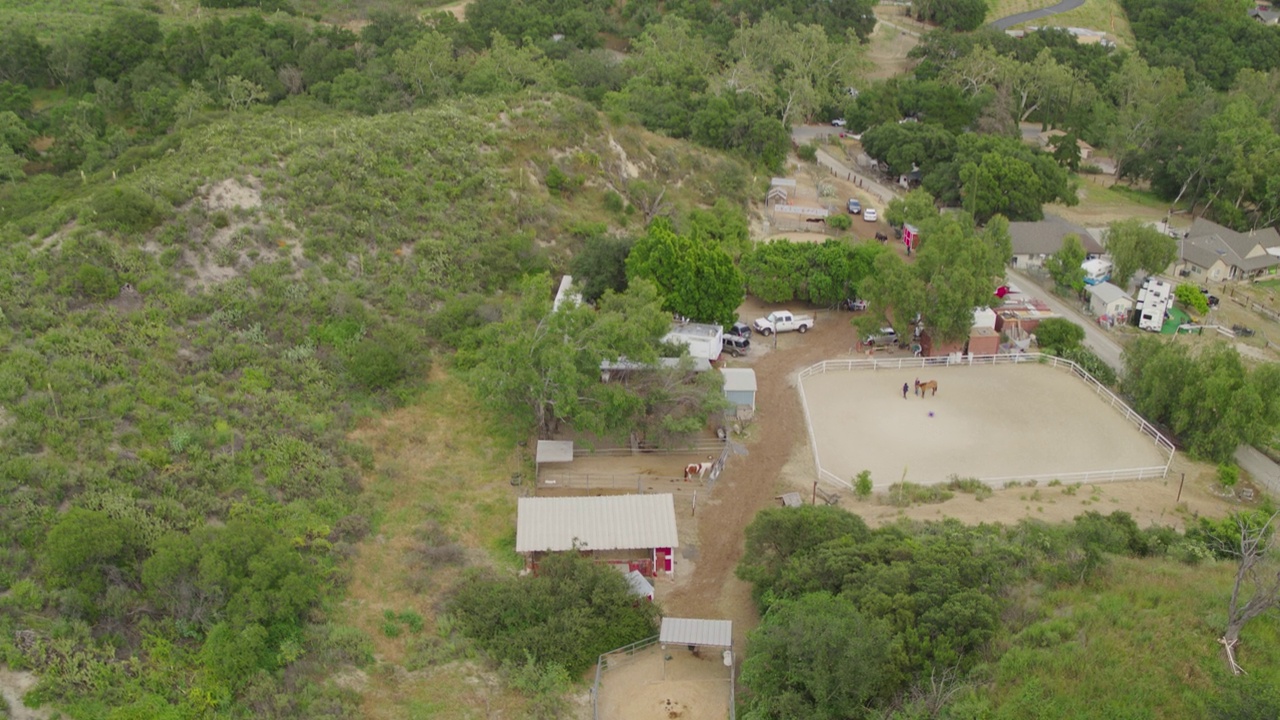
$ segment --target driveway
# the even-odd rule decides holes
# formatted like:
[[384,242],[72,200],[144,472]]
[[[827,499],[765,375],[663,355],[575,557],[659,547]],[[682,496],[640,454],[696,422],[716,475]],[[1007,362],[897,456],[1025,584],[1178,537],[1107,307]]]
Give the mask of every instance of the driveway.
[[1078,8],[1084,4],[1085,0],[1065,0],[1057,4],[1046,8],[1020,13],[995,20],[988,24],[993,28],[1004,30],[1023,23],[1037,20]]

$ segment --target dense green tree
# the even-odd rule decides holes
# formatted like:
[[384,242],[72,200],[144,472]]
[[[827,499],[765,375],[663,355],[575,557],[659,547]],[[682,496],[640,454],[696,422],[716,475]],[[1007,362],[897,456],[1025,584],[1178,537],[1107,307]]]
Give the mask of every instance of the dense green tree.
[[818,720],[845,720],[872,716],[871,703],[886,696],[891,686],[891,631],[885,622],[866,616],[849,600],[822,593],[813,593],[775,606],[750,636],[740,682],[749,692],[747,717],[780,720],[803,717]]
[[917,19],[934,23],[950,30],[971,31],[980,27],[985,19],[987,11],[987,4],[980,0],[914,0],[911,7]]
[[601,653],[647,638],[655,632],[659,609],[656,604],[636,601],[622,575],[610,567],[572,553],[554,553],[542,558],[537,574],[518,578],[475,575],[465,580],[449,603],[449,610],[462,633],[471,638],[494,659],[500,662],[524,663],[528,657],[537,663],[559,665],[575,676],[588,669]]
[[1002,217],[993,218],[982,231],[978,231],[967,214],[947,214],[922,223],[920,227],[921,242],[915,263],[907,264],[896,254],[886,253],[876,258],[874,272],[863,282],[863,296],[870,301],[873,313],[868,322],[887,321],[904,337],[909,335],[912,322],[918,314],[934,341],[945,342],[961,341],[968,337],[972,325],[974,308],[989,304],[993,291],[1003,277],[1004,266],[1011,254],[1011,241],[1008,234],[1008,223]]
[[136,582],[145,547],[139,529],[126,520],[112,517],[101,511],[73,508],[60,517],[50,529],[45,541],[43,557],[47,575],[53,587],[73,589],[77,594],[73,604],[80,611],[94,618],[98,613],[95,602],[111,582]]
[[718,198],[712,208],[705,210],[696,208],[690,211],[687,221],[690,236],[712,240],[730,254],[735,260],[752,247],[748,218],[742,208],[733,204],[724,198]]
[[712,240],[675,234],[666,219],[658,219],[651,224],[646,235],[636,242],[627,260],[628,279],[644,278],[654,283],[662,296],[664,309],[699,322],[729,325],[736,319],[738,307],[745,296],[743,278],[728,252]]
[[1064,237],[1061,248],[1046,259],[1044,264],[1045,268],[1059,290],[1078,293],[1083,292],[1085,285],[1084,281],[1086,273],[1082,266],[1086,256],[1083,246],[1079,237],[1074,234],[1069,234]]
[[1065,318],[1046,318],[1036,328],[1035,334],[1038,345],[1043,349],[1050,350],[1060,355],[1065,352],[1077,348],[1084,339],[1085,332],[1083,327]]
[[889,202],[885,212],[885,220],[894,226],[900,227],[906,224],[913,224],[918,225],[936,217],[938,213],[934,198],[922,188],[917,188],[900,197],[896,197]]
[[956,138],[952,133],[940,126],[924,123],[902,123],[892,122],[879,125],[865,132],[862,139],[863,147],[870,156],[886,163],[891,173],[902,174],[917,170],[925,174],[954,158],[956,150]]
[[594,235],[585,239],[581,247],[574,255],[571,265],[571,271],[585,301],[594,304],[606,291],[623,292],[627,289],[626,260],[635,242],[634,238]]
[[749,291],[766,302],[785,302],[796,300],[831,307],[846,299],[859,296],[859,286],[871,273],[877,256],[885,252],[882,246],[875,244],[861,244],[852,246],[842,240],[830,239],[821,244],[792,242],[781,240],[758,244],[742,258],[741,267]]
[[799,508],[771,508],[759,512],[745,531],[746,549],[735,572],[739,578],[755,585],[758,600],[762,593],[769,591],[793,556],[832,540],[849,537],[858,542],[866,539],[871,535],[864,521],[859,517],[841,509],[829,506],[806,505]]
[[34,87],[38,86],[46,76],[47,70],[46,66],[48,50],[30,30],[21,27],[16,23],[10,23],[0,35],[0,82],[12,83]]
[[1209,307],[1208,300],[1205,294],[1201,292],[1197,286],[1183,283],[1178,285],[1175,289],[1175,299],[1186,308],[1199,315],[1203,315],[1209,311]]
[[1163,273],[1177,257],[1177,241],[1140,220],[1133,219],[1112,222],[1108,228],[1105,245],[1114,267],[1112,275],[1117,285],[1126,288],[1136,272],[1143,271],[1150,274]]
[[1157,338],[1141,338],[1125,348],[1125,375],[1122,388],[1133,400],[1135,408],[1145,416],[1170,428],[1192,455],[1216,462],[1228,461],[1239,444],[1257,442],[1273,433],[1280,424],[1280,409],[1275,392],[1280,386],[1280,374],[1268,365],[1249,371],[1234,348],[1220,345],[1207,346],[1194,355],[1186,345],[1166,343]]

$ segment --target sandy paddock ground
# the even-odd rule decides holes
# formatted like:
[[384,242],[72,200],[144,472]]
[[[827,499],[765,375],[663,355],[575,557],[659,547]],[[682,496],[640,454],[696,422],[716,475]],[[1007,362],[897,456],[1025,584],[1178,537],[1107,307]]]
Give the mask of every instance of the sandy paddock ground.
[[[721,720],[729,715],[729,669],[723,665],[721,651],[711,648],[704,648],[697,659],[684,647],[669,646],[665,651],[657,644],[630,656],[612,656],[601,677],[599,717],[612,720]],[[664,681],[664,655],[672,657],[665,664]]]
[[[902,480],[923,484],[943,483],[951,476],[989,478],[1025,477],[1158,466],[1164,466],[1168,455],[1075,377],[1062,370],[1036,364],[1014,366],[944,367],[918,369],[833,371],[802,380],[821,466],[839,477],[851,479],[861,470],[868,469],[878,490]],[[921,398],[909,391],[903,400],[902,383],[914,384],[915,378],[938,381],[938,395]]]

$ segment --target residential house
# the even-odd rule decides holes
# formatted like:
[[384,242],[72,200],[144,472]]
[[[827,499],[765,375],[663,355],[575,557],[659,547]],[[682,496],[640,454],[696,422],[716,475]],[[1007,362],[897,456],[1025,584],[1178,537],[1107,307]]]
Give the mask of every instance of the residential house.
[[1179,259],[1175,264],[1174,270],[1178,276],[1189,278],[1194,282],[1251,280],[1276,274],[1280,264],[1280,234],[1274,227],[1242,234],[1202,218],[1196,220],[1179,242]]
[[[1044,149],[1049,150],[1052,143],[1057,142],[1057,138],[1067,135],[1063,130],[1053,129],[1040,133],[1039,138],[1039,144]],[[1079,159],[1081,163],[1086,163],[1092,159],[1094,154],[1095,150],[1090,144],[1077,138],[1076,143],[1079,155]]]
[[1012,264],[1019,268],[1030,268],[1041,267],[1045,259],[1061,249],[1064,238],[1071,233],[1078,236],[1087,256],[1092,257],[1103,254],[1103,247],[1091,234],[1082,227],[1056,216],[1046,215],[1044,220],[1031,222],[1010,222],[1009,228],[1012,244]]
[[1109,282],[1103,282],[1095,285],[1088,286],[1087,290],[1090,296],[1090,308],[1093,314],[1100,318],[1105,317],[1114,319],[1123,323],[1134,306],[1134,298],[1119,287]]

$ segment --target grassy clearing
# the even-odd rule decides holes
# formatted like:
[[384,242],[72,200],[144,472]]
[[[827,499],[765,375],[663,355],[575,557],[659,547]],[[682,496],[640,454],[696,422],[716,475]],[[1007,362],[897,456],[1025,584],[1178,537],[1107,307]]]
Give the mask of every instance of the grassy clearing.
[[988,7],[987,20],[989,22],[1020,13],[1040,9],[1054,5],[1059,0],[987,0]]
[[1107,32],[1123,46],[1132,48],[1135,42],[1127,17],[1117,0],[1087,0],[1082,7],[1052,17],[1052,23],[1059,26],[1092,29]]
[[[1193,567],[1167,560],[1114,558],[1104,576],[1093,584],[1035,593],[1019,602],[1022,612],[1035,619],[1010,638],[993,670],[990,697],[998,708],[995,718],[1055,718],[1080,717],[1185,719],[1206,717],[1206,704],[1226,672],[1217,638],[1222,629],[1234,565],[1223,562]],[[1245,628],[1240,663],[1263,682],[1280,683],[1280,619],[1267,615]]]
[[[444,370],[435,370],[427,391],[410,406],[364,423],[352,437],[374,450],[374,473],[366,479],[366,493],[374,507],[375,529],[357,548],[348,597],[338,614],[373,638],[378,663],[364,682],[365,718],[433,717],[444,718],[476,717],[476,712],[499,712],[506,717],[520,717],[525,702],[475,663],[469,650],[449,644],[440,616],[440,606],[461,573],[463,564],[518,569],[519,559],[514,552],[515,489],[508,482],[514,472],[529,472],[529,464],[508,428],[490,421],[477,407],[470,387],[462,379]],[[449,541],[461,547],[457,557],[447,558]],[[416,633],[414,613],[423,619]]]
[[[1122,184],[1108,184],[1089,176],[1080,176],[1081,180],[1078,195],[1080,201],[1075,207],[1058,204],[1045,205],[1045,212],[1056,215],[1088,227],[1104,225],[1115,220],[1138,218],[1145,220],[1162,220],[1168,212],[1171,203],[1146,190],[1131,188]],[[1179,216],[1174,216],[1173,224],[1177,225]]]

